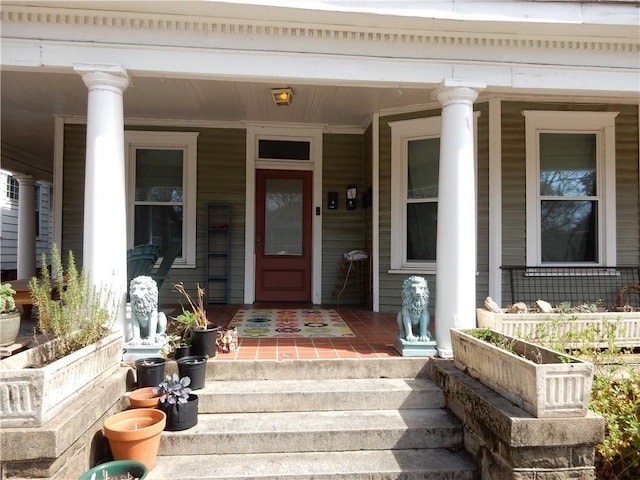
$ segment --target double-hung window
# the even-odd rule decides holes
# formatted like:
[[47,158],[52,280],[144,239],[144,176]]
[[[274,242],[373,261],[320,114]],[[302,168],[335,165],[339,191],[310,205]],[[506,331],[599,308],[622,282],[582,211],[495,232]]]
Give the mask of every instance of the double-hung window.
[[527,265],[616,265],[615,244],[615,117],[618,113],[598,112],[524,111],[526,130],[527,198]]
[[168,251],[173,244],[181,245],[181,252],[174,261],[174,266],[195,266],[195,242],[197,134],[192,132],[154,132],[126,131],[125,136],[127,152],[129,196],[128,209],[128,246],[151,243],[159,246],[162,252]]
[[391,234],[391,270],[404,270],[430,272],[435,272],[436,264],[437,222],[440,143],[441,118],[440,116],[390,123],[392,141]]

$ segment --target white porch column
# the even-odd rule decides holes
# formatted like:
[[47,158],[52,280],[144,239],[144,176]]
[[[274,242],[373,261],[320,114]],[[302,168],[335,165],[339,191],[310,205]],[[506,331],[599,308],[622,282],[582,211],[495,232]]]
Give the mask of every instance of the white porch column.
[[81,75],[88,90],[84,221],[83,238],[83,266],[86,270],[90,280],[98,289],[102,286],[111,288],[118,302],[118,314],[113,329],[119,331],[126,332],[125,317],[127,282],[126,192],[125,175],[123,93],[130,83],[126,70],[119,66],[91,65],[76,65],[73,69]]
[[473,103],[478,95],[477,89],[484,88],[484,84],[473,84],[445,80],[434,93],[442,106],[439,172],[437,246],[436,298],[435,312],[437,349],[440,357],[452,358],[450,328],[473,328],[476,324],[475,316],[476,298],[476,193],[475,183]]
[[36,275],[36,239],[35,216],[35,181],[31,176],[15,174],[19,184],[18,230],[17,261],[17,279],[28,279]]

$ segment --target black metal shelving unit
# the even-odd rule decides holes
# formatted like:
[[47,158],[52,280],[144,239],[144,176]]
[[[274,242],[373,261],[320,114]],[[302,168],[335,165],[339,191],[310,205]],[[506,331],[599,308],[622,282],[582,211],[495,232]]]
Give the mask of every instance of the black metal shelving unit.
[[229,304],[230,296],[230,282],[231,214],[231,205],[224,203],[209,203],[207,208],[206,263],[205,281],[208,304]]

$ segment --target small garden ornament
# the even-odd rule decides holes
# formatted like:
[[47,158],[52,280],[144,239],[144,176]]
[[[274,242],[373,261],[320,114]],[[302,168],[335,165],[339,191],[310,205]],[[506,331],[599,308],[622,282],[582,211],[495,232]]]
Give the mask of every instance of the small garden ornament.
[[429,330],[430,316],[428,309],[429,303],[429,291],[427,281],[421,276],[410,276],[403,282],[402,291],[402,307],[397,316],[397,320],[400,331],[397,336],[394,347],[404,356],[431,356],[436,354],[436,344],[431,338],[431,334]]
[[167,320],[166,315],[158,309],[158,288],[155,280],[148,276],[139,276],[132,279],[130,283],[130,303],[131,307],[129,340],[125,343],[123,361],[136,361],[144,358],[165,356],[169,350],[169,340],[166,334]]
[[153,278],[146,276],[138,276],[133,279],[130,284],[131,312],[131,319],[133,336],[129,343],[134,344],[144,344],[165,343],[165,333],[167,324],[167,320],[164,313],[158,311],[158,290],[156,282]]

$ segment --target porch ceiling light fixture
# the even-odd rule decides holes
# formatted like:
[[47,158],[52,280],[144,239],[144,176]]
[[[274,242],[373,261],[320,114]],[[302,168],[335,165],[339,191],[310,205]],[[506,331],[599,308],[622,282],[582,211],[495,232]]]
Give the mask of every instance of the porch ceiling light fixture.
[[293,95],[293,90],[290,88],[275,88],[270,90],[274,101],[278,106],[283,106],[290,105],[292,101]]

